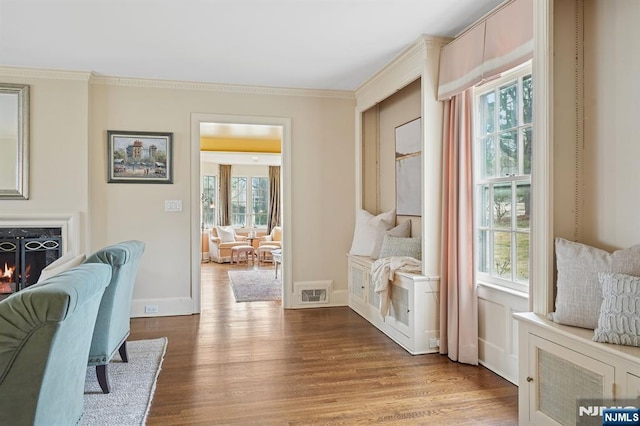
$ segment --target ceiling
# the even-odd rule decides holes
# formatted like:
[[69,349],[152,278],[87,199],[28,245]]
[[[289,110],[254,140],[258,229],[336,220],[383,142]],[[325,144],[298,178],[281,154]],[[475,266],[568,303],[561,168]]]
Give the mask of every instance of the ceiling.
[[438,36],[454,36],[504,0],[0,0],[0,66],[46,68],[95,72],[99,75],[218,83],[223,84],[353,91],[422,34]]
[[[277,141],[278,150],[281,150],[282,132],[282,126],[247,124],[222,123],[200,123],[201,147],[201,161],[221,164],[242,165],[277,166],[281,165],[281,155],[277,153],[271,153],[270,149],[260,149],[261,143],[268,143],[269,148],[273,147],[271,142]],[[212,137],[228,142],[223,149],[210,150],[206,146],[206,139]]]

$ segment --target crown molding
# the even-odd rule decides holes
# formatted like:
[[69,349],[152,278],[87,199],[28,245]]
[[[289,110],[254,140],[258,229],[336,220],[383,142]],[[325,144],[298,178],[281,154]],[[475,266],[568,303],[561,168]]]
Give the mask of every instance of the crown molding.
[[89,81],[91,77],[92,72],[63,70],[50,69],[32,68],[20,67],[0,66],[0,77],[36,78],[51,79],[68,80]]
[[47,69],[19,67],[0,66],[0,77],[25,78],[37,78],[87,81],[91,84],[153,88],[191,90],[211,91],[229,93],[311,97],[347,99],[355,99],[355,92],[342,90],[306,89],[280,87],[237,85],[215,83],[169,80],[151,79],[100,75],[93,72]]
[[447,38],[421,35],[413,43],[403,50],[378,71],[355,90],[358,107],[363,110],[379,102],[423,75],[427,59],[432,57],[434,49],[439,56],[440,49],[451,40]]
[[213,83],[169,80],[151,79],[136,78],[101,75],[93,73],[90,79],[90,84],[152,88],[190,90],[209,91],[229,93],[270,95],[312,97],[350,99],[355,99],[355,92],[351,91],[289,88],[282,87],[254,86],[237,85]]

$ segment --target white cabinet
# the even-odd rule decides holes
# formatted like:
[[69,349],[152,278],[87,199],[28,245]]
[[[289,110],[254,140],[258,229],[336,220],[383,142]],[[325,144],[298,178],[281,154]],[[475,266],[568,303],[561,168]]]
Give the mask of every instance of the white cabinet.
[[[518,321],[519,347],[519,425],[558,425],[575,424],[580,420],[579,401],[591,399],[618,400],[636,399],[640,394],[640,348],[592,342],[593,330],[560,325],[532,313],[519,313],[513,315]],[[583,411],[582,416],[588,415]]]
[[349,275],[349,306],[355,311],[413,355],[438,352],[439,340],[439,279],[411,273],[396,272],[395,279],[392,284],[390,294],[391,301],[389,313],[385,318],[380,312],[380,297],[374,290],[374,285],[371,280],[371,266],[374,262],[368,257],[348,255]]

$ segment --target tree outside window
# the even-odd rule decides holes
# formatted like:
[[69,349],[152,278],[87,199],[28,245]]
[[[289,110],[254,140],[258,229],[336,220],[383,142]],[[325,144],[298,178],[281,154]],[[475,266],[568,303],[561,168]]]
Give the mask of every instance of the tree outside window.
[[266,177],[252,177],[252,213],[253,227],[267,227],[267,223],[269,187],[268,178]]
[[217,177],[205,175],[203,179],[201,199],[202,205],[202,225],[203,229],[209,229],[217,224],[216,208],[217,204]]
[[231,177],[231,226],[244,228],[247,223],[247,177]]

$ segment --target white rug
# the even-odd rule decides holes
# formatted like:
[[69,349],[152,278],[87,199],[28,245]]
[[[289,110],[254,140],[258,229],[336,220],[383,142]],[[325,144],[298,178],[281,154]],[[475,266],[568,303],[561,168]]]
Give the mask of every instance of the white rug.
[[87,426],[106,425],[121,425],[132,426],[145,424],[155,389],[157,379],[166,350],[167,338],[163,337],[157,339],[133,341],[127,341],[128,363],[123,363],[117,353],[107,368],[111,392],[103,395],[96,378],[95,367],[88,367],[85,385],[84,412],[82,424]]
[[282,284],[279,274],[276,280],[274,270],[245,270],[243,271],[229,271],[228,274],[230,279],[233,292],[237,302],[266,301],[277,300],[281,300],[282,294]]

